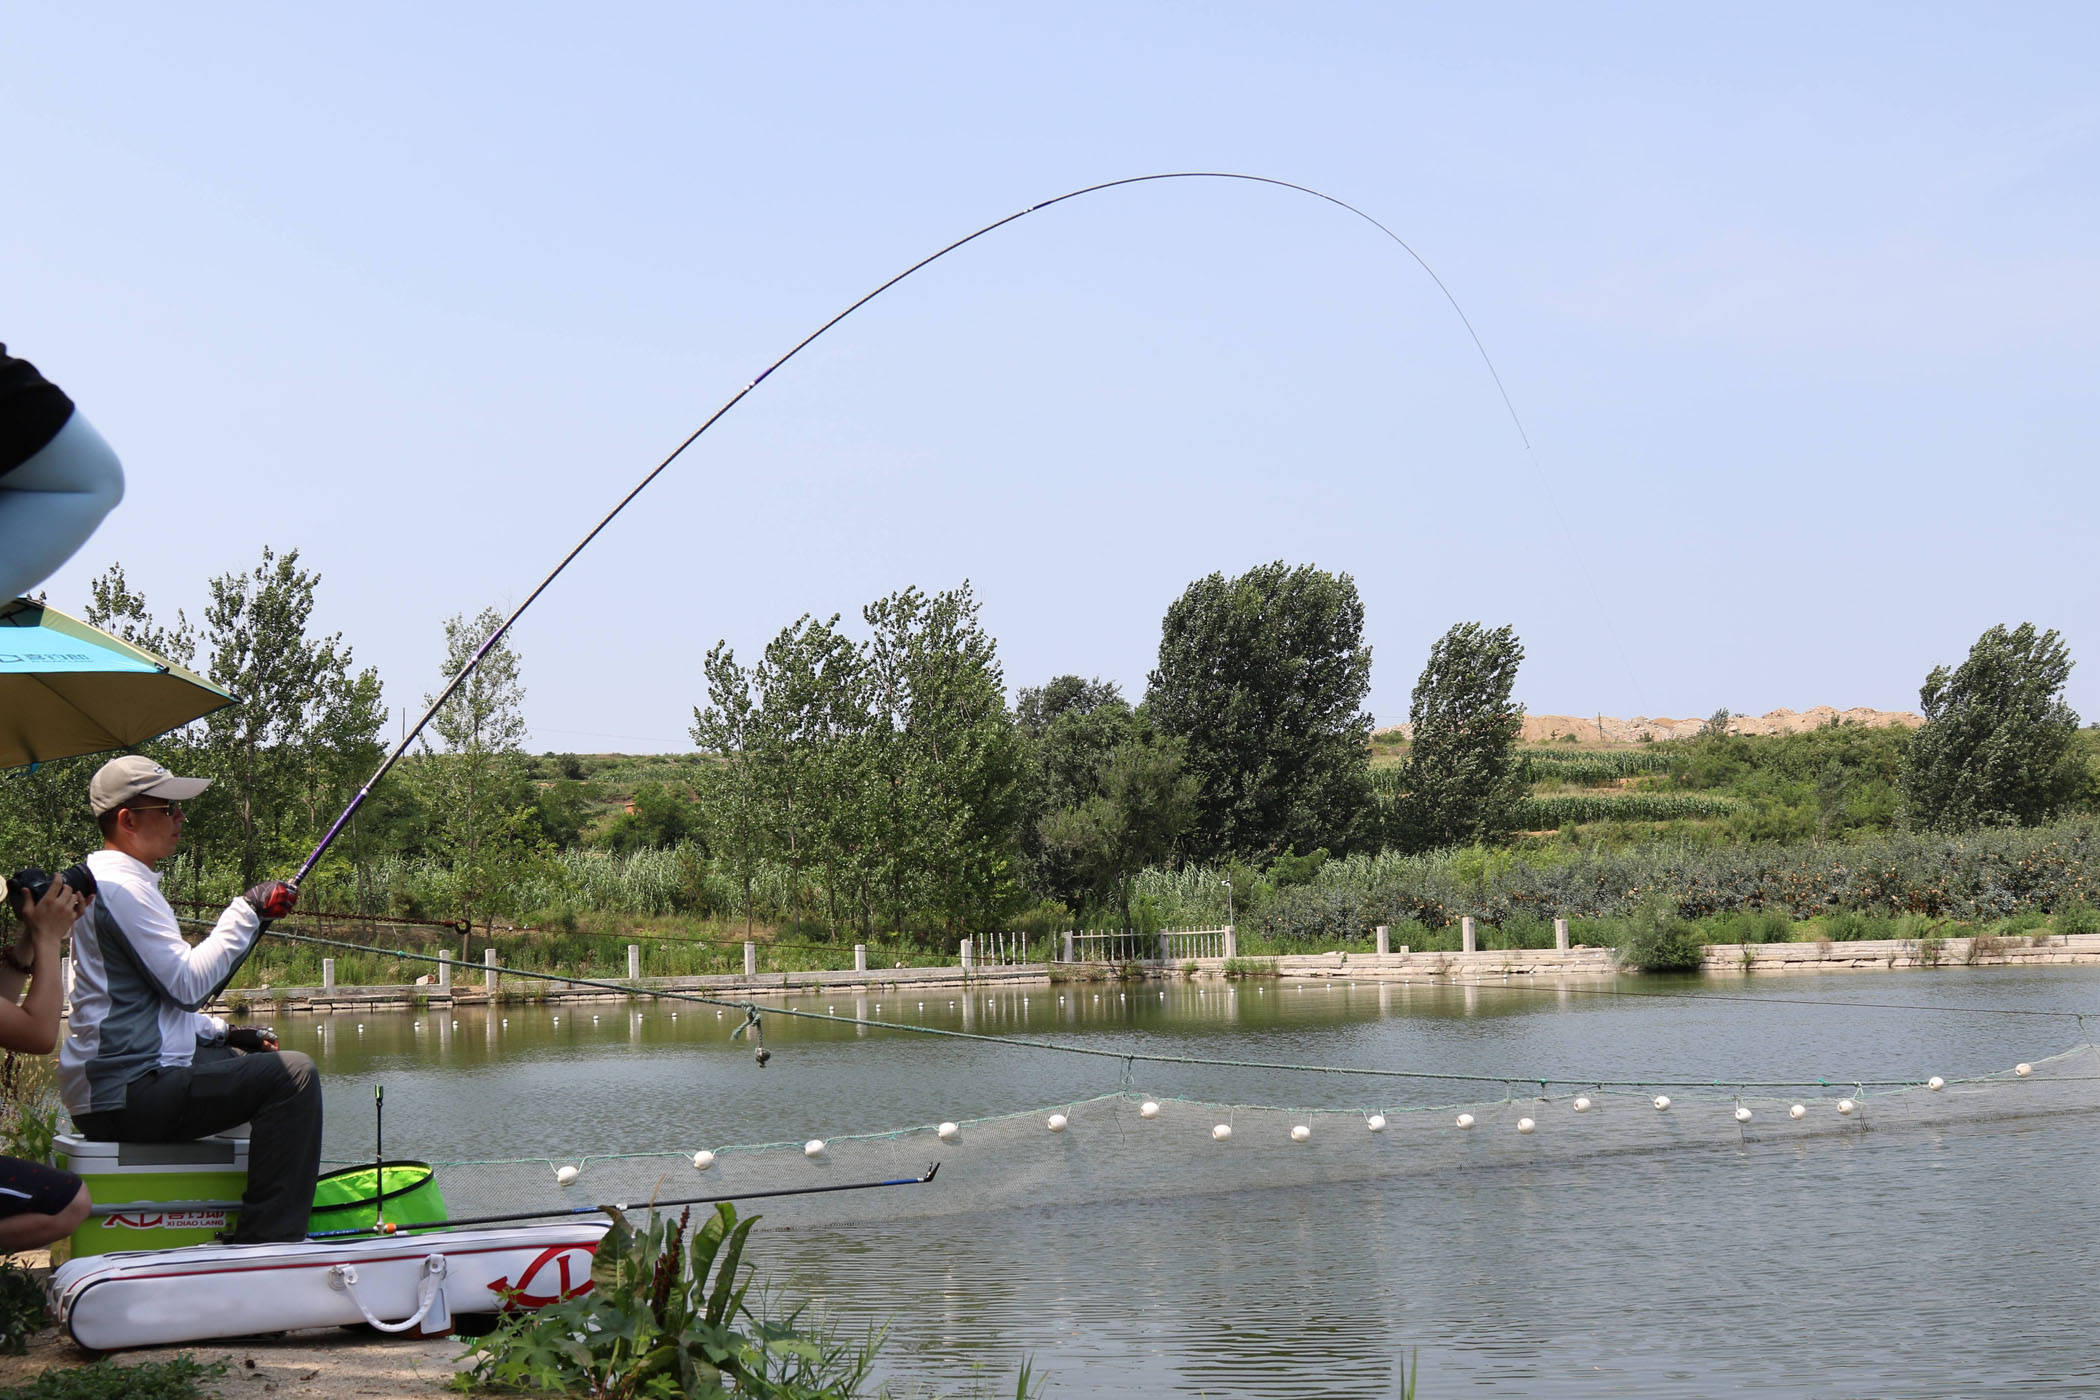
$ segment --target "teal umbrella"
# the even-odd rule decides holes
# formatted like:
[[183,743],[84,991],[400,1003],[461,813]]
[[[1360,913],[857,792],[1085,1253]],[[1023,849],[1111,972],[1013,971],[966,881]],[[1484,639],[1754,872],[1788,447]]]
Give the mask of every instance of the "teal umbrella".
[[0,605],[0,769],[129,747],[238,701],[232,694],[166,659],[37,602],[19,598]]

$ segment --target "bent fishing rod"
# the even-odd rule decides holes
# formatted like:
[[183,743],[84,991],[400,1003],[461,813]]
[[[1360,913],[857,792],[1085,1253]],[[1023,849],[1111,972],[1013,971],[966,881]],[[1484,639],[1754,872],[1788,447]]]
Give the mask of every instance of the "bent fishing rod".
[[1417,251],[1388,226],[1356,206],[1310,186],[1268,176],[1219,171],[1182,171],[1154,173],[1102,182],[1063,193],[993,221],[910,265],[839,311],[771,363],[719,407],[639,481],[591,529],[489,635],[361,787],[287,883],[296,891],[372,792],[466,679],[507,633],[515,622],[624,509],[721,419],[770,376],[845,319],[898,284],[955,251],[1029,215],[1075,199],[1118,188],[1181,180],[1222,180],[1267,186],[1306,195],[1337,207],[1365,221],[1404,251],[1429,277],[1460,319],[1487,369],[1526,450],[1530,449],[1529,437],[1483,341],[1448,286]]
[[[623,1212],[630,1208],[626,1204],[581,1206],[456,1218],[424,1223],[379,1224],[308,1234],[308,1240],[325,1240],[364,1235],[396,1235],[434,1230]],[[721,1195],[655,1200],[642,1203],[652,1210],[676,1207],[730,1203],[764,1199],[926,1184],[933,1182],[940,1164],[934,1161],[922,1175],[810,1187],[782,1188]]]

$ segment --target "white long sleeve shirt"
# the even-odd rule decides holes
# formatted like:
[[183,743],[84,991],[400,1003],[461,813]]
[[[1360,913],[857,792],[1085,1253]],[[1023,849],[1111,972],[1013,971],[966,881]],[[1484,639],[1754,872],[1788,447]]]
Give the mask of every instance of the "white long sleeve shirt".
[[224,1042],[225,1021],[197,1010],[223,988],[254,946],[263,924],[259,913],[241,897],[225,909],[210,935],[193,948],[183,938],[174,912],[160,889],[160,874],[123,852],[104,849],[86,858],[98,886],[98,897],[71,930],[74,979],[67,1037],[58,1056],[61,1096],[72,1115],[122,1108],[129,1083],[154,1067],[191,1065],[197,1045]]

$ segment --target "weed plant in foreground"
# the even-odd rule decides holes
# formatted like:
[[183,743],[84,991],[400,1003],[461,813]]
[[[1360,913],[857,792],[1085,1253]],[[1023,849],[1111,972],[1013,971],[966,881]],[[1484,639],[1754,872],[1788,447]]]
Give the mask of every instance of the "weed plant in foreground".
[[0,1400],[203,1400],[208,1393],[200,1387],[223,1377],[227,1369],[224,1361],[205,1365],[188,1356],[178,1356],[167,1361],[123,1364],[107,1359],[82,1366],[55,1367],[40,1374],[33,1382],[0,1392]]
[[[879,1333],[848,1341],[798,1307],[779,1309],[762,1295],[755,1307],[750,1298],[754,1269],[744,1256],[755,1216],[742,1219],[724,1202],[692,1230],[690,1207],[676,1217],[652,1212],[638,1229],[618,1210],[594,1257],[591,1292],[558,1304],[507,1316],[468,1349],[454,1388],[470,1392],[540,1392],[614,1400],[671,1400],[675,1397],[765,1397],[769,1400],[847,1400],[864,1395],[881,1340]],[[1038,1391],[1029,1366],[1022,1365],[1013,1394],[1024,1400]]]

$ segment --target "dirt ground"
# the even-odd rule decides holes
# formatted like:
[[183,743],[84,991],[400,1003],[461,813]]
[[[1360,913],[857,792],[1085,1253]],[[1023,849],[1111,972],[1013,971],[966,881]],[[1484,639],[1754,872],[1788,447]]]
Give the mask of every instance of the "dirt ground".
[[0,1391],[26,1383],[48,1368],[91,1364],[127,1366],[187,1354],[204,1363],[227,1361],[227,1373],[206,1391],[227,1400],[258,1400],[265,1396],[297,1396],[304,1400],[349,1400],[353,1397],[432,1396],[442,1394],[465,1344],[454,1340],[404,1341],[338,1328],[235,1341],[126,1351],[95,1362],[54,1332],[38,1337],[25,1357],[0,1357]]

